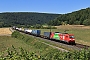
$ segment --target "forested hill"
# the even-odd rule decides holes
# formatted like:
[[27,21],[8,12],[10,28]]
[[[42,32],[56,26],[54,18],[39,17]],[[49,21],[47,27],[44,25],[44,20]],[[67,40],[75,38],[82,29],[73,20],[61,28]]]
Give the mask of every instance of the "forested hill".
[[90,25],[90,8],[85,8],[87,9],[82,9],[78,11],[75,11],[71,13],[63,14],[57,14],[43,13],[29,12],[14,12],[0,13],[0,27],[7,27],[15,25],[15,26],[20,25],[28,26],[32,25],[41,24],[47,24],[47,23],[51,25],[58,25],[67,24],[74,25],[72,24],[77,25],[82,25],[82,24],[86,25]]
[[90,25],[90,8],[85,8],[87,9],[82,9],[78,11],[75,11],[71,13],[63,14],[58,17],[52,21],[50,22],[49,23],[49,24],[54,25],[68,24],[73,25],[73,24],[76,25],[82,25],[82,24],[86,25]]
[[6,13],[0,13],[0,27],[10,26],[15,25],[31,25],[40,24],[44,24],[50,21],[51,20],[53,20],[61,14],[55,14],[43,13],[29,12],[8,12]]

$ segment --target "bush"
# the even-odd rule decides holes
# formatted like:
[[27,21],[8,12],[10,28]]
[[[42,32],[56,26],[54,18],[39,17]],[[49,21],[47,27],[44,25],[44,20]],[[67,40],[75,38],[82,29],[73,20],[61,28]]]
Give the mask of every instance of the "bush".
[[90,25],[90,19],[87,19],[83,21],[83,24],[87,26]]
[[52,27],[48,26],[49,27],[43,27],[40,29],[58,29],[56,27]]
[[14,31],[11,36],[15,38],[22,39],[23,39],[23,35],[18,32],[19,31]]
[[12,45],[12,50],[8,48],[8,49],[2,52],[0,52],[0,60],[90,60],[90,50],[84,50],[84,49],[80,51],[68,52],[60,52],[60,51],[55,49],[53,50],[54,49],[50,50],[51,51],[46,54],[42,56],[39,55],[34,52],[29,52],[25,50],[22,48],[17,48],[17,49],[13,46]]
[[8,49],[2,52],[1,52],[0,56],[0,60],[38,60],[42,58],[38,55],[36,55],[33,51],[32,53],[28,52],[22,48],[17,48],[19,49],[14,48],[14,46],[12,46],[12,50],[8,48]]

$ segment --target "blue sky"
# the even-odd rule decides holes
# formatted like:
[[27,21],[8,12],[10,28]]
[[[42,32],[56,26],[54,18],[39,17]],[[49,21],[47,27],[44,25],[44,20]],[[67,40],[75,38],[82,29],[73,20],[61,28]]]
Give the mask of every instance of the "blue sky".
[[44,13],[42,12],[47,13],[56,13],[61,14],[68,13],[82,9],[89,7],[90,7],[90,0],[0,0],[0,12],[40,12]]

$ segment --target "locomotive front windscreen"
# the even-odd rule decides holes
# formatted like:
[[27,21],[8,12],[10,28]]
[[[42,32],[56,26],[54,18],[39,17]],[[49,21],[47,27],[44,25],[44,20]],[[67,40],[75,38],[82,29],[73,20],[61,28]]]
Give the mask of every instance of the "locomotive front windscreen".
[[74,36],[70,36],[70,38],[74,38]]

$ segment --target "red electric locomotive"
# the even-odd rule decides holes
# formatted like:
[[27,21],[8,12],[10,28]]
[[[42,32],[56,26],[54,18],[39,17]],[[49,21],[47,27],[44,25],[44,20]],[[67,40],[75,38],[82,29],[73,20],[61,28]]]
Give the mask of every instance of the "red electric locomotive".
[[75,44],[75,39],[73,34],[63,33],[61,33],[57,32],[59,33],[55,32],[44,32],[44,36],[45,36],[50,39],[53,39],[63,41],[69,44]]

